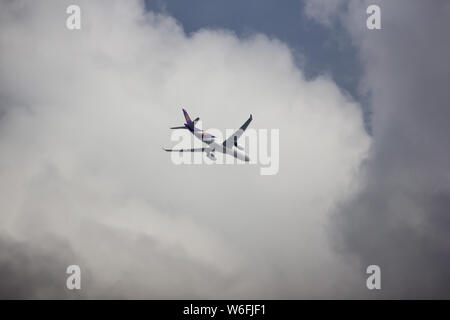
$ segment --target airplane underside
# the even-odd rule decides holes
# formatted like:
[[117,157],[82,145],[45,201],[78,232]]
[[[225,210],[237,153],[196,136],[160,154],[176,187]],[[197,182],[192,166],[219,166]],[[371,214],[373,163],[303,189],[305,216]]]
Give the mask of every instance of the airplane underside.
[[176,150],[162,148],[166,151],[171,152],[205,152],[208,158],[212,160],[216,160],[215,152],[219,152],[230,155],[238,159],[246,162],[250,160],[248,155],[243,152],[244,148],[238,145],[237,142],[238,138],[242,135],[252,120],[252,114],[249,118],[237,131],[224,141],[221,143],[216,143],[216,137],[202,130],[194,127],[199,118],[197,118],[193,121],[191,121],[190,117],[185,109],[182,108],[186,122],[183,126],[170,127],[173,129],[185,129],[190,131],[193,135],[204,143],[208,145],[207,147],[186,149],[180,149]]

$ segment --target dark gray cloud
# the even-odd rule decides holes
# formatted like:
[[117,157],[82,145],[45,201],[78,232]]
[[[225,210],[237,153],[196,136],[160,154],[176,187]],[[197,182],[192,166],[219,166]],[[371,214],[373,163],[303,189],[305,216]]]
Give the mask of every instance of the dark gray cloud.
[[[66,289],[65,285],[66,277],[66,268],[76,260],[69,244],[63,240],[56,237],[49,236],[40,238],[36,243],[25,241],[22,242],[3,235],[0,241],[0,299],[40,299],[44,298],[67,299],[81,297],[76,291],[72,292]],[[57,256],[54,252],[58,252]]]
[[[378,264],[382,267],[383,287],[381,294],[385,297],[408,298],[450,298],[450,292],[450,257],[450,239],[448,232],[450,217],[450,150],[447,146],[450,135],[450,90],[450,65],[448,61],[450,45],[445,39],[450,28],[450,3],[446,1],[423,2],[419,1],[345,1],[347,10],[338,12],[330,10],[331,15],[339,14],[359,49],[359,53],[365,67],[364,84],[371,93],[373,140],[370,157],[362,169],[360,180],[361,189],[356,197],[341,204],[333,219],[335,240],[341,252],[357,257],[363,265]],[[365,28],[365,9],[372,3],[380,4],[382,16],[382,30],[370,31]],[[318,6],[319,2],[311,1],[310,6]],[[328,17],[318,16],[319,20],[323,21]]]

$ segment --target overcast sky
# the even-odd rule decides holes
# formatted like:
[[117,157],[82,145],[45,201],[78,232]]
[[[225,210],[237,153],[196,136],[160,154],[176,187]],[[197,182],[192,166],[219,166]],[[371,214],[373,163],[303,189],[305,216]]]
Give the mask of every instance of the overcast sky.
[[[23,1],[0,0],[0,298],[417,298],[450,298],[449,266],[450,151],[448,147],[449,125],[450,44],[444,40],[449,27],[450,3],[441,0],[426,4],[419,1],[287,1],[282,5],[273,1]],[[280,167],[277,175],[260,176],[260,165],[175,165],[160,146],[172,146],[170,126],[183,124],[181,106],[202,119],[204,128],[237,128],[253,113],[252,129],[279,129]],[[366,267],[372,263],[381,266],[382,290],[369,291],[366,287]],[[382,30],[366,29],[366,7],[374,2],[381,5]],[[82,8],[82,30],[66,29],[67,5],[77,3]],[[66,268],[73,263],[81,266],[81,291],[66,290]]]

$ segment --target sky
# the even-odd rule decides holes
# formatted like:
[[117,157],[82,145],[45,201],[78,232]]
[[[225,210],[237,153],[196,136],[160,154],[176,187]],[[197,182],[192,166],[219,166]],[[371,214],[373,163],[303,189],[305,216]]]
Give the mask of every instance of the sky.
[[[450,285],[447,274],[450,265],[449,210],[450,151],[445,147],[450,133],[448,100],[450,45],[445,40],[450,12],[450,2],[323,0],[287,1],[281,5],[271,1],[76,1],[81,9],[81,30],[66,29],[66,9],[73,1],[0,0],[0,298],[57,299],[138,298],[277,299],[450,298]],[[161,147],[172,145],[170,127],[183,123],[182,106],[206,128],[237,128],[252,114],[252,129],[279,129],[279,170],[276,175],[262,176],[259,165],[175,165]],[[367,5],[378,3],[382,13],[382,30],[366,29]],[[66,289],[66,266],[78,264],[82,272],[81,290]],[[381,267],[382,290],[366,289],[366,267],[373,264]]]
[[187,34],[194,33],[202,29],[228,29],[242,39],[256,33],[262,33],[271,38],[275,38],[287,44],[298,67],[302,69],[305,77],[309,79],[322,75],[328,75],[336,82],[341,90],[361,102],[366,128],[370,133],[370,106],[368,102],[368,92],[359,86],[362,75],[362,66],[358,58],[356,48],[353,44],[349,35],[343,27],[340,21],[335,19],[336,27],[330,28],[308,14],[308,8],[303,1],[293,0],[284,1],[281,6],[277,0],[216,1],[200,0],[185,1],[181,0],[147,0],[145,3],[148,10],[167,14],[175,18]]

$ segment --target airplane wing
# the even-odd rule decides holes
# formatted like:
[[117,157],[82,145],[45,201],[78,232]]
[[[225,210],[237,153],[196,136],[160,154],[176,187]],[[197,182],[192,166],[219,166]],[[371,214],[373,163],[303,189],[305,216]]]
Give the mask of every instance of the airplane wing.
[[205,148],[200,148],[184,149],[167,149],[163,148],[165,151],[170,152],[202,152],[209,148],[207,148],[203,147]]
[[252,115],[250,115],[249,119],[234,133],[228,138],[223,142],[224,147],[225,146],[229,146],[230,147],[234,145],[237,145],[237,140],[244,132],[245,131],[252,120]]

